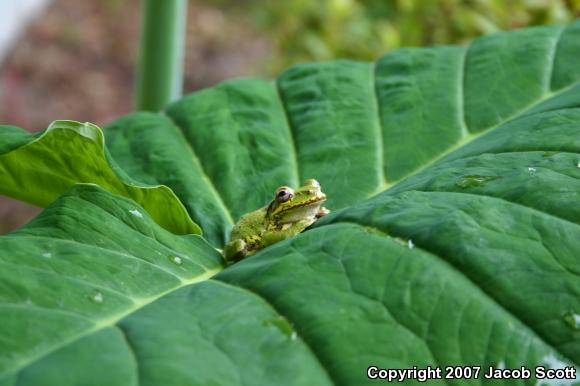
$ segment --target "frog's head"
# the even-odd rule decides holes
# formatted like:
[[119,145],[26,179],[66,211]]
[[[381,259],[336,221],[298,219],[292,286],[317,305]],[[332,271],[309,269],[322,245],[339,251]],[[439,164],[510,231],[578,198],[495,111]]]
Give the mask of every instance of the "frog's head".
[[322,203],[326,200],[326,196],[321,190],[319,182],[314,179],[307,179],[304,185],[296,190],[283,186],[278,188],[275,193],[275,197],[268,207],[266,216],[268,220],[278,223],[290,223],[315,216],[319,210]]

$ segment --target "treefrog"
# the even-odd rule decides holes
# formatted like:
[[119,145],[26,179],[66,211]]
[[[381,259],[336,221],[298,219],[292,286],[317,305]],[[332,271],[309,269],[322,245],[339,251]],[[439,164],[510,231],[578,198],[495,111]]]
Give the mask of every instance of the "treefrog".
[[254,253],[263,248],[298,234],[311,225],[319,218],[329,213],[328,209],[321,207],[327,196],[321,191],[320,183],[314,179],[307,179],[303,186],[294,191],[291,187],[283,186],[276,189],[273,199],[268,205],[242,216],[232,229],[230,241],[225,245],[224,254],[226,261],[232,263]]

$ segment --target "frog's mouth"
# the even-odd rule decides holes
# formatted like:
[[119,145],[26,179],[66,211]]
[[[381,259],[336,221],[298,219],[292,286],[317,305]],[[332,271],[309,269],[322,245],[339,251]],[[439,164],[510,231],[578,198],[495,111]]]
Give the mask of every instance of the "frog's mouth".
[[307,201],[295,206],[293,206],[277,214],[277,216],[281,222],[294,222],[302,219],[306,217],[310,217],[315,215],[318,211],[322,203],[326,200],[326,196],[323,195],[309,201]]

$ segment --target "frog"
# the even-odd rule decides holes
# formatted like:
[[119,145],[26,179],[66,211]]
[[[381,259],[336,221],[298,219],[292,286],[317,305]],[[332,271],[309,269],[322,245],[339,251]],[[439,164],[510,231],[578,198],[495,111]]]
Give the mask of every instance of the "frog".
[[230,240],[224,247],[224,258],[228,264],[232,264],[266,247],[294,236],[302,232],[320,218],[331,212],[321,205],[326,201],[326,195],[322,192],[320,183],[315,179],[306,179],[303,185],[295,190],[287,186],[280,186],[275,190],[273,199],[265,206],[242,216],[232,229]]

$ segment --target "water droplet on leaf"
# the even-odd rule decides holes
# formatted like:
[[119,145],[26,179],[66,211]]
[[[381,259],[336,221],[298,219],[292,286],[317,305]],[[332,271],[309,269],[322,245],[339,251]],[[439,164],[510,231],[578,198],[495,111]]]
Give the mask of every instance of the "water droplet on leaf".
[[533,173],[537,171],[537,169],[533,167],[529,167],[527,168],[530,173]]
[[412,240],[410,238],[407,243],[407,245],[409,249],[413,249],[414,248],[414,244]]
[[139,218],[143,218],[143,216],[141,212],[135,209],[133,210],[129,210],[129,214],[130,213],[134,216]]
[[45,258],[50,258],[52,257],[52,253],[48,252],[46,252],[41,255]]
[[103,303],[104,299],[104,297],[102,293],[100,292],[96,292],[90,296],[91,301],[98,304]]
[[574,329],[579,330],[580,330],[580,314],[575,313],[572,311],[568,311],[563,314],[563,319],[566,323],[567,324]]
[[171,262],[177,265],[182,265],[183,261],[179,256],[170,256],[169,259]]
[[456,183],[456,187],[457,186],[463,189],[473,188],[483,186],[485,183],[501,178],[500,176],[473,175],[465,175],[460,178]]

